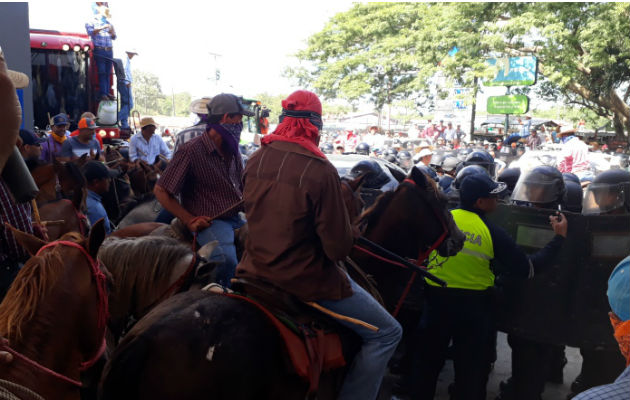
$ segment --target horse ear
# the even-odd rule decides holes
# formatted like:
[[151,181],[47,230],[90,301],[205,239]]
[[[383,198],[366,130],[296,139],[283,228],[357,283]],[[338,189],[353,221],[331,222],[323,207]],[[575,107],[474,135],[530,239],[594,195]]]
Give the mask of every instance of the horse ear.
[[422,172],[416,167],[414,166],[411,170],[408,175],[408,178],[412,179],[419,187],[426,188],[428,184],[426,175]]
[[9,224],[5,222],[5,229],[10,229],[18,243],[26,250],[27,250],[29,254],[34,255],[38,252],[40,248],[44,246],[46,242],[28,233],[20,231]]
[[351,180],[346,180],[346,181],[351,188],[353,192],[355,192],[360,189],[360,188],[368,174],[368,172],[364,172],[366,173],[363,173],[357,177]]
[[88,251],[90,255],[94,258],[96,258],[98,251],[100,246],[104,240],[106,235],[104,224],[104,220],[105,219],[101,218],[91,227],[88,240]]
[[218,245],[218,241],[215,240],[208,243],[202,246],[197,252],[198,256],[203,258],[207,260],[213,252],[214,250]]

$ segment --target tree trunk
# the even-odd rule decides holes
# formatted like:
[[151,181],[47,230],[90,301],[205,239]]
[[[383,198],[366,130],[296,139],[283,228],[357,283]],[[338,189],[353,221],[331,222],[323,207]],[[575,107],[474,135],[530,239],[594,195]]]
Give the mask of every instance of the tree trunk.
[[476,101],[478,90],[478,77],[474,77],[473,86],[473,91],[471,109],[471,118],[469,136],[469,140],[472,141],[473,136],[475,127],[476,109]]
[[616,133],[615,138],[615,140],[623,141],[627,140],[624,134],[624,127],[620,117],[616,112],[613,117],[613,125]]

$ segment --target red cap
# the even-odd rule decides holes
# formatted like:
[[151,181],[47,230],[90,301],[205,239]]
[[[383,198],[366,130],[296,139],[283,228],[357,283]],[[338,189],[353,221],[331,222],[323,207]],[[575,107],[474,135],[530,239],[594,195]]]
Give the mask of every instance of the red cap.
[[98,128],[98,127],[91,118],[83,118],[79,121],[78,126],[78,128],[81,129],[93,129]]

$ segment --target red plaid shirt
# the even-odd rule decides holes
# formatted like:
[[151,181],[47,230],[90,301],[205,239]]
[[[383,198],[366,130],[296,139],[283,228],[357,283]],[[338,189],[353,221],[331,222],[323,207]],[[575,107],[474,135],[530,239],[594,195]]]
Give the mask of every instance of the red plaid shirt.
[[9,229],[5,227],[5,223],[8,223],[19,230],[33,235],[33,229],[31,219],[31,208],[29,203],[16,203],[9,189],[2,178],[0,178],[0,264],[7,262],[22,262],[29,258],[28,254],[17,241]]
[[[242,160],[240,154],[224,159],[218,151],[214,143],[208,134],[203,135],[183,144],[178,150],[157,183],[170,194],[174,196],[180,195],[182,207],[195,216],[207,216],[211,217],[220,214],[242,199],[243,184],[242,179]],[[226,214],[226,217],[235,215],[243,208],[236,208],[233,212]]]

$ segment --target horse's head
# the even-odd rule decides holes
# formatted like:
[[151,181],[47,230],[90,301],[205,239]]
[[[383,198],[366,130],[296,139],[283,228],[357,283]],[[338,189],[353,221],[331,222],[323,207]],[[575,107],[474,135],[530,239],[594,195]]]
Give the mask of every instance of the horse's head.
[[365,205],[359,194],[359,190],[367,174],[363,174],[353,179],[343,178],[341,180],[341,190],[342,198],[349,216],[351,223],[360,215]]
[[57,196],[57,176],[54,164],[48,164],[41,162],[37,163],[27,163],[32,176],[39,189],[39,192],[36,199],[39,204],[56,200]]
[[78,164],[74,162],[64,162],[64,163],[54,160],[53,164],[55,172],[57,176],[59,185],[59,190],[63,198],[71,199],[76,209],[79,210],[83,209],[83,203],[86,196],[86,181],[82,173]]
[[[32,235],[11,228],[16,239],[32,256],[20,271],[0,306],[0,335],[9,338],[12,345],[19,346],[32,340],[41,341],[49,347],[40,349],[42,353],[55,352],[65,354],[56,357],[61,360],[75,360],[79,358],[85,363],[101,355],[107,317],[107,280],[108,272],[96,260],[97,251],[105,236],[103,221],[99,220],[93,227],[87,240],[77,233],[66,234],[58,241],[47,243]],[[79,376],[77,370],[80,365],[73,364],[58,372]],[[67,346],[71,342],[75,346]],[[42,333],[46,334],[43,341]]]
[[122,174],[126,174],[129,168],[129,164],[122,155],[117,147],[111,146],[107,146],[107,147],[104,153],[107,166],[112,169],[119,169]]
[[[451,213],[447,206],[447,199],[439,190],[434,181],[428,177],[417,168],[413,167],[409,173],[405,182],[409,184],[411,190],[415,190],[422,200],[418,207],[423,207],[426,212],[416,213],[412,213],[422,218],[421,224],[424,228],[422,241],[427,244],[427,249],[437,245],[437,251],[441,256],[446,257],[454,255],[462,249],[465,240],[465,236],[455,223]],[[427,218],[433,222],[428,224]]]

